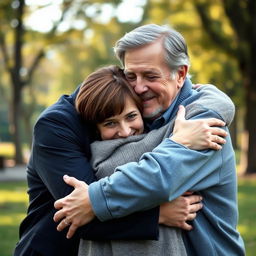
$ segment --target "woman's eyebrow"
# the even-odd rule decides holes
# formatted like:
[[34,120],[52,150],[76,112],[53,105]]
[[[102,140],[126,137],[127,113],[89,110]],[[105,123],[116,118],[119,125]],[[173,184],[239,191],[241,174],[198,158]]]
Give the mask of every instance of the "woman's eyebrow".
[[129,112],[124,115],[127,116],[134,113],[138,113],[137,112],[136,110],[133,110]]

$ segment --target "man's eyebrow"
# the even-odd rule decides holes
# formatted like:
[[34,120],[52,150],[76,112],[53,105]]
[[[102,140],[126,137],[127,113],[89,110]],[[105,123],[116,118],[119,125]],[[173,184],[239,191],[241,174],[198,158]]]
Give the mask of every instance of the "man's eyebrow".
[[159,74],[159,72],[155,70],[146,70],[146,71],[142,73],[146,74]]
[[126,75],[129,74],[133,74],[134,72],[126,70],[124,70],[124,74]]

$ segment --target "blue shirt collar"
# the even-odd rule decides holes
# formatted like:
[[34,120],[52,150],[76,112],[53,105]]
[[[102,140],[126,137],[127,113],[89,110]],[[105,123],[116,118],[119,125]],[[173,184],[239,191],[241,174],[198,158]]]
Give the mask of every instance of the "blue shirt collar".
[[164,113],[158,118],[152,122],[145,120],[145,124],[148,130],[150,131],[154,129],[157,129],[163,126],[168,123],[171,119],[173,115],[175,115],[178,109],[178,107],[189,95],[191,91],[192,85],[190,79],[186,78],[186,79],[182,88],[172,103]]

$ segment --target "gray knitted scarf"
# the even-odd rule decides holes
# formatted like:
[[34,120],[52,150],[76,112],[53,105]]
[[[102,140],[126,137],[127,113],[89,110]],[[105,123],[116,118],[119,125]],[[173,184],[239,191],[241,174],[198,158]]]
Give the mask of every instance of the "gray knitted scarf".
[[114,172],[115,168],[126,163],[135,161],[138,162],[143,153],[147,152],[151,152],[156,146],[160,144],[163,139],[169,136],[173,128],[173,121],[164,126],[159,129],[153,130],[150,133],[133,136],[123,139],[108,140],[102,141],[97,141],[91,144],[92,157],[91,162],[93,169],[95,170],[96,176],[99,179],[104,177],[109,176]]
[[[162,127],[158,129],[153,130],[148,133],[119,139],[100,141],[96,141],[91,144],[91,148],[92,156],[91,163],[93,168],[98,179],[109,176],[114,172],[115,168],[121,165],[125,164],[129,162],[138,162],[141,156],[146,152],[150,152],[161,143],[164,138],[170,137],[173,130],[175,119],[172,119],[169,123]],[[194,107],[192,103],[186,107],[186,119],[190,119],[194,114]],[[197,109],[196,113],[205,111],[204,107],[197,106],[196,109]]]

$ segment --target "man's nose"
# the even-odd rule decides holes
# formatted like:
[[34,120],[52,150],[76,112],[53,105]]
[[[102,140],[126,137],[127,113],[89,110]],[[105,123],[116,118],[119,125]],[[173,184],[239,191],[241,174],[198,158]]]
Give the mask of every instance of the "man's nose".
[[143,79],[138,77],[132,84],[133,88],[136,93],[137,94],[139,95],[143,93],[147,90],[147,87],[144,80]]

